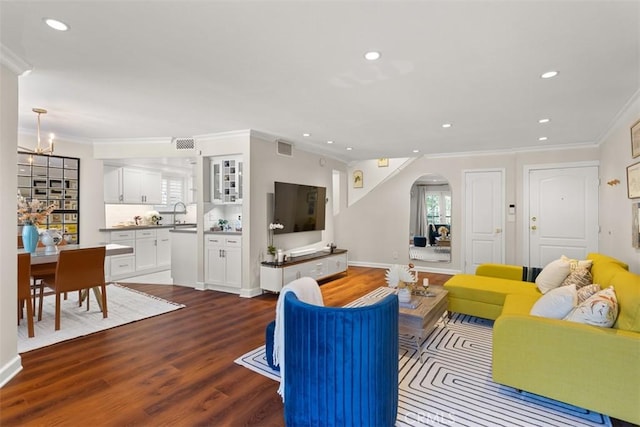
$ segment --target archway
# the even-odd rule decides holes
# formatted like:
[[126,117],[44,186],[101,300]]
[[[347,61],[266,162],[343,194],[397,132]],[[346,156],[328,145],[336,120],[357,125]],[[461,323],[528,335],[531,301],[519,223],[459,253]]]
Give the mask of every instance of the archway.
[[413,261],[438,262],[451,263],[451,191],[449,183],[445,177],[435,174],[425,174],[416,180],[411,187],[410,226],[409,258]]

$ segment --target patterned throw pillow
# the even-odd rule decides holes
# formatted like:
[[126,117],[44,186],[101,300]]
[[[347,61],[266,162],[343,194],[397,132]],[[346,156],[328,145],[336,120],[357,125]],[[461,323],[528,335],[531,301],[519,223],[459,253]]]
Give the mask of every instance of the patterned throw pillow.
[[592,265],[592,260],[581,260],[571,259],[563,255],[562,254],[561,259],[562,260],[568,263],[569,263],[570,267],[571,272],[572,271],[579,268],[587,268],[589,271]]
[[590,271],[586,268],[578,268],[573,270],[572,270],[565,280],[563,282],[561,286],[564,286],[574,284],[577,290],[585,286],[589,285],[593,283],[593,277]]
[[605,327],[612,327],[617,317],[618,309],[617,299],[613,287],[609,287],[592,296],[572,310],[565,318],[565,320],[596,326]]
[[593,295],[594,295],[601,290],[600,285],[596,284],[591,284],[580,288],[577,292],[577,305],[581,304]]

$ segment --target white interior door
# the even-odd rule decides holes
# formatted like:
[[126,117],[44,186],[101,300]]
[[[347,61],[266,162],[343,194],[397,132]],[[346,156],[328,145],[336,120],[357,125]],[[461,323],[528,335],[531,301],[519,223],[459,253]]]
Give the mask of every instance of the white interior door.
[[465,219],[464,272],[469,273],[474,273],[478,265],[484,263],[504,263],[504,238],[503,234],[504,224],[504,173],[501,169],[491,171],[465,171]]
[[529,206],[528,225],[529,247],[529,265],[541,267],[563,255],[578,259],[584,259],[587,253],[598,251],[598,166],[574,167],[529,170]]

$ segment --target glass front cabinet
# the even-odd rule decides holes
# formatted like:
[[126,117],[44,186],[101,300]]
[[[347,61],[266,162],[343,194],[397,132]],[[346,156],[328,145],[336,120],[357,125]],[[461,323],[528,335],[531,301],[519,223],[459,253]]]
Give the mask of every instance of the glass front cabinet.
[[62,232],[66,241],[70,243],[79,243],[79,221],[80,217],[79,204],[79,185],[80,159],[78,158],[49,155],[41,155],[23,152],[18,152],[17,164],[18,168],[18,194],[28,200],[37,199],[47,204],[55,204],[55,209],[47,219],[47,223],[40,225],[41,228],[56,229]]

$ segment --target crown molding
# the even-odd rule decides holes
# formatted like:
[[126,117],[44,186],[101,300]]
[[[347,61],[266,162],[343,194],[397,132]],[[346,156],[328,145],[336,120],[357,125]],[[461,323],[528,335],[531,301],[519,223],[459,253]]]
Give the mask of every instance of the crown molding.
[[249,128],[244,130],[240,130],[224,132],[207,134],[194,135],[193,138],[197,141],[195,142],[202,141],[209,141],[214,140],[225,139],[233,137],[250,137],[252,131]]
[[624,116],[627,112],[630,107],[640,98],[640,89],[638,89],[629,99],[618,112],[613,118],[604,132],[600,136],[597,140],[598,141],[597,145],[599,146],[603,144],[617,128],[618,123]]
[[535,146],[513,149],[490,150],[445,153],[437,153],[431,154],[425,153],[422,157],[431,159],[444,158],[469,157],[503,155],[537,152],[557,151],[579,149],[598,148],[598,144],[594,142],[585,142],[583,143],[560,144],[552,145],[546,145],[542,147]]
[[0,43],[0,63],[8,68],[17,75],[20,76],[33,70],[32,65],[27,62],[4,45]]
[[92,142],[97,145],[118,144],[171,144],[173,137],[146,137],[144,138],[106,138],[92,139]]

